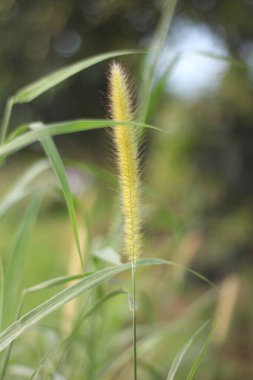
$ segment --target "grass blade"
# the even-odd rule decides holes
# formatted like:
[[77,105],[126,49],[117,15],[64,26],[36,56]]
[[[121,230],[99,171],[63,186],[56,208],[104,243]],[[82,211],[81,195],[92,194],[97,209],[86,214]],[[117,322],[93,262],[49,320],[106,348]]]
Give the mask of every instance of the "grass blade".
[[138,127],[145,128],[149,128],[166,133],[167,132],[153,126],[141,123],[130,121],[132,122],[115,121],[103,119],[81,119],[79,120],[73,120],[65,122],[61,122],[44,125],[43,123],[32,123],[27,125],[28,129],[32,129],[32,131],[26,133],[4,144],[0,148],[0,156],[7,156],[45,137],[49,136],[53,136],[63,134],[67,134],[89,130],[108,127],[120,124],[121,125],[132,125]]
[[10,118],[13,106],[14,100],[14,98],[12,97],[10,98],[9,98],[6,104],[6,106],[4,112],[3,119],[1,127],[1,143],[2,145],[4,141],[6,136],[7,131]]
[[[123,271],[131,269],[131,263],[124,264],[103,269],[86,277],[70,287],[61,291],[23,316],[5,330],[0,335],[0,351],[1,351],[26,330],[33,325],[74,298],[95,287],[104,281],[109,279]],[[176,265],[175,263],[166,260],[149,258],[136,261],[136,267],[141,267],[153,265]],[[190,272],[194,273],[193,271],[189,270]]]
[[208,325],[209,321],[207,321],[197,330],[183,346],[177,354],[173,362],[168,375],[167,378],[167,380],[174,380],[176,373],[185,355],[189,348],[192,344],[194,340],[205,328]]
[[161,12],[161,17],[158,24],[151,46],[151,48],[145,58],[144,64],[142,70],[142,78],[140,92],[140,97],[142,108],[141,114],[141,118],[145,123],[147,120],[147,110],[153,90],[153,87],[155,83],[155,77],[157,66],[161,54],[165,46],[168,34],[176,7],[177,0],[165,0],[162,7]]
[[3,307],[4,297],[4,275],[3,266],[2,257],[0,257],[0,326],[2,326]]
[[127,292],[121,289],[117,289],[119,290],[112,291],[108,293],[99,300],[83,315],[79,318],[70,334],[65,338],[56,343],[44,356],[41,360],[38,367],[35,370],[29,380],[33,380],[36,379],[40,372],[43,367],[43,366],[47,359],[51,356],[54,351],[59,351],[60,346],[65,346],[67,345],[69,341],[80,327],[84,320],[91,316],[100,306],[112,298],[118,295],[125,294],[127,294]]
[[32,191],[31,184],[34,179],[49,168],[49,162],[46,160],[41,160],[31,166],[18,180],[11,188],[3,198],[0,203],[0,218],[4,216],[9,209]]
[[230,56],[225,55],[221,55],[208,51],[200,50],[196,52],[196,54],[204,56],[204,57],[213,59],[218,60],[222,62],[224,62],[236,67],[243,69],[247,69],[248,67],[248,65],[244,62],[243,61]]
[[41,143],[44,149],[51,164],[53,170],[60,183],[61,187],[67,207],[69,215],[78,252],[81,265],[84,271],[84,265],[83,261],[81,248],[78,234],[78,230],[76,218],[76,213],[75,209],[73,196],[71,192],[67,177],[65,171],[63,163],[56,147],[51,137],[41,138]]
[[77,329],[83,321],[95,312],[103,303],[112,298],[116,296],[121,294],[122,296],[123,294],[127,295],[128,293],[122,289],[117,289],[119,290],[115,290],[108,293],[100,299],[84,314],[80,319],[74,329],[75,332]]
[[40,202],[42,197],[42,193],[38,193],[33,199],[29,205],[23,219],[23,221],[15,243],[14,249],[10,258],[8,267],[4,282],[3,325],[6,326],[9,322],[13,320],[17,313],[17,305],[19,298],[21,277],[23,264],[24,260],[27,243],[29,236],[34,226],[35,222],[38,212]]
[[35,285],[25,289],[24,291],[26,294],[34,292],[40,291],[53,287],[63,285],[69,282],[78,280],[88,275],[89,274],[85,274],[81,273],[83,274],[70,275],[66,276],[61,276],[51,279],[47,280]]
[[143,120],[150,120],[154,113],[160,100],[166,89],[166,85],[169,77],[181,58],[181,54],[177,54],[168,65],[166,69],[162,75],[154,85],[151,93],[145,104],[145,109],[143,109]]
[[[22,270],[25,256],[28,238],[35,223],[40,203],[42,197],[42,193],[37,193],[28,207],[26,212],[19,232],[17,238],[13,252],[10,258],[6,276],[5,277],[3,287],[3,314],[2,319],[4,327],[14,320],[19,318],[23,302],[23,298],[20,290]],[[2,379],[4,378],[11,353],[13,341],[9,346],[8,349],[3,358],[0,377]]]
[[186,380],[193,380],[194,377],[200,364],[202,359],[209,344],[214,334],[216,328],[216,324],[214,324],[203,345],[202,346],[200,351],[197,357],[196,357],[192,366]]
[[67,66],[55,71],[32,83],[18,90],[14,97],[14,103],[26,103],[31,101],[43,93],[77,73],[100,62],[114,57],[131,54],[135,54],[138,52],[135,50],[123,50],[119,51],[116,51],[105,53],[92,57],[85,59],[71,65]]
[[98,63],[111,58],[118,56],[139,53],[135,50],[120,50],[101,54],[93,57],[87,58],[76,63],[67,66],[57,70],[26,86],[18,90],[14,96],[8,99],[5,109],[2,123],[1,128],[1,145],[3,144],[6,138],[7,131],[11,114],[12,109],[14,104],[23,103],[27,103],[33,100],[48,90],[67,79],[83,70],[88,68]]

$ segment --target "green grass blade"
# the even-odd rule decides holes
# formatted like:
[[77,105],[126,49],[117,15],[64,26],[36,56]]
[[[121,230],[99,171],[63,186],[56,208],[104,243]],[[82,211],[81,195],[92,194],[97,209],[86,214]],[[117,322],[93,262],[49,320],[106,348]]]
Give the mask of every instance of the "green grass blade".
[[154,37],[151,45],[151,49],[149,50],[144,62],[141,75],[142,75],[142,79],[140,89],[140,102],[142,110],[140,119],[146,122],[148,104],[152,95],[153,89],[155,82],[156,73],[157,65],[160,61],[160,56],[166,44],[168,34],[176,7],[177,0],[165,0],[162,7],[161,12],[161,17],[158,23]]
[[8,210],[27,195],[34,190],[31,186],[33,180],[49,168],[49,162],[45,159],[37,162],[30,167],[25,172],[11,188],[3,197],[0,202],[0,218],[4,216]]
[[99,307],[112,298],[119,295],[126,294],[127,294],[127,292],[121,289],[117,289],[119,290],[115,290],[108,293],[99,300],[83,315],[79,318],[70,334],[65,338],[56,343],[44,356],[41,360],[38,366],[33,373],[29,380],[33,380],[36,379],[40,372],[43,367],[43,366],[47,359],[51,356],[54,351],[59,351],[59,347],[66,346],[73,336],[77,332],[84,320],[91,316]]
[[[207,292],[206,292],[199,297],[191,304],[187,307],[182,316],[178,319],[171,320],[169,323],[159,324],[152,329],[148,328],[148,331],[144,328],[138,339],[139,355],[140,360],[155,356],[155,358],[163,358],[164,363],[167,359],[167,351],[163,348],[173,343],[173,337],[177,343],[177,336],[181,334],[182,330],[188,331],[188,324],[190,320],[196,320],[197,316],[213,304],[216,299],[217,295],[214,288],[212,288]],[[122,368],[130,363],[132,353],[130,332],[129,327],[124,333],[122,331],[123,339],[127,339],[128,344],[124,351],[120,353],[116,359],[111,362],[108,366],[101,371],[101,378],[112,378],[117,375]]]
[[36,218],[38,213],[39,205],[42,197],[42,193],[37,193],[29,205],[23,219],[22,224],[15,243],[14,249],[10,258],[8,267],[4,282],[4,293],[3,316],[3,323],[5,327],[9,322],[13,320],[17,313],[17,305],[19,300],[22,269],[26,251],[27,243],[28,240],[35,223]]
[[[0,334],[0,351],[1,351],[26,330],[33,325],[74,298],[95,287],[104,281],[109,279],[123,271],[131,269],[131,263],[124,264],[103,269],[86,277],[70,287],[61,291],[51,298],[30,311],[19,319]],[[136,261],[136,267],[141,267],[153,265],[177,265],[174,263],[166,260],[149,258]]]
[[[108,293],[96,302],[85,314],[81,317],[79,322],[81,323],[86,319],[92,315],[101,305],[110,299],[118,295],[123,295],[123,294],[127,295],[128,293],[122,289],[117,289],[119,290],[115,290]],[[78,323],[74,330],[76,331],[77,327],[78,327],[81,325]]]
[[3,308],[4,296],[4,276],[3,265],[2,258],[0,255],[0,328],[2,325]]
[[152,117],[163,94],[165,93],[166,87],[167,82],[170,75],[178,63],[181,58],[181,54],[177,54],[172,60],[167,67],[163,74],[154,85],[149,97],[146,102],[145,107],[142,112],[143,112],[143,120],[150,120]]
[[161,14],[161,19],[160,19],[153,39],[152,44],[152,48],[157,49],[161,51],[166,43],[168,34],[170,29],[172,20],[173,18],[177,3],[177,0],[165,0],[162,7]]
[[90,274],[86,274],[81,273],[83,274],[70,275],[66,276],[61,276],[51,279],[47,280],[35,285],[25,289],[24,291],[26,294],[34,292],[40,291],[57,286],[63,285],[68,283],[69,282],[79,280],[84,277]]
[[247,69],[248,67],[248,65],[243,62],[243,61],[230,56],[225,55],[221,55],[208,51],[200,50],[196,52],[196,54],[204,56],[204,57],[213,59],[221,61],[229,64],[236,67],[243,69]]
[[214,324],[204,343],[201,348],[200,352],[199,353],[195,359],[193,364],[191,368],[186,380],[193,380],[199,366],[203,357],[214,334],[216,328],[216,324]]
[[6,138],[9,122],[13,106],[16,103],[27,103],[33,100],[48,90],[83,70],[103,61],[111,58],[124,55],[140,53],[140,51],[132,50],[122,50],[120,51],[115,51],[98,55],[93,57],[87,58],[76,63],[67,66],[57,70],[30,84],[18,90],[14,96],[8,99],[5,109],[2,123],[1,128],[1,145],[3,144]]
[[84,265],[78,232],[78,228],[76,218],[76,213],[75,209],[73,196],[71,192],[70,188],[63,163],[56,147],[51,137],[46,137],[41,139],[41,143],[44,149],[51,164],[53,170],[60,184],[64,197],[67,207],[69,215],[78,252],[81,265],[84,271]]
[[185,355],[189,348],[192,344],[195,339],[205,328],[209,323],[209,321],[207,321],[197,330],[183,346],[177,354],[173,362],[168,375],[167,378],[167,380],[174,380],[175,376],[182,361]]
[[44,125],[43,123],[33,123],[29,124],[27,129],[32,129],[32,131],[25,133],[18,137],[13,140],[6,143],[0,147],[0,157],[3,156],[4,157],[9,155],[45,137],[49,136],[53,136],[63,134],[67,134],[89,130],[108,127],[120,124],[123,125],[131,125],[142,128],[149,128],[166,133],[169,133],[153,126],[141,123],[130,121],[132,122],[115,121],[104,119],[82,119],[80,120],[73,120],[65,122],[61,122]]
[[120,51],[114,51],[109,53],[105,53],[92,57],[85,59],[73,64],[55,71],[47,75],[33,83],[26,86],[20,89],[14,96],[14,103],[25,103],[29,102],[33,100],[40,95],[53,87],[81,71],[98,63],[111,58],[124,55],[135,54],[139,51],[133,50],[122,50]]
[[1,143],[2,145],[4,141],[6,136],[9,122],[11,114],[14,101],[14,98],[12,97],[10,98],[9,98],[6,104],[6,106],[4,112],[3,119],[1,127]]

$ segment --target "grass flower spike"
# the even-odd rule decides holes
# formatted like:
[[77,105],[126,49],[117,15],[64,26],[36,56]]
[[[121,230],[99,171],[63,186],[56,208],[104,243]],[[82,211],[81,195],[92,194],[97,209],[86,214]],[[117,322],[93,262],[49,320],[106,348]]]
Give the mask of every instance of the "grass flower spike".
[[[115,142],[120,183],[120,192],[121,196],[122,210],[124,217],[124,237],[125,253],[132,262],[135,262],[138,256],[140,248],[140,235],[139,192],[138,159],[136,131],[132,125],[118,125],[113,128],[113,133]],[[131,93],[128,82],[128,78],[120,64],[114,62],[111,66],[110,75],[110,99],[111,115],[114,120],[126,121],[131,121],[133,118]]]

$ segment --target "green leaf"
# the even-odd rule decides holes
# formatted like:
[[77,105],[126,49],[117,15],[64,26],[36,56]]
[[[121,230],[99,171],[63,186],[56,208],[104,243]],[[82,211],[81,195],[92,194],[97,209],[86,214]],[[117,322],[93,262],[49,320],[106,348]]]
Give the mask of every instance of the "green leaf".
[[135,54],[139,51],[133,50],[123,50],[121,51],[114,51],[109,53],[105,53],[89,58],[80,61],[71,65],[64,67],[49,74],[38,80],[37,81],[26,86],[17,91],[17,92],[14,96],[14,103],[26,103],[31,101],[43,93],[48,90],[79,72],[98,63],[111,58],[118,56],[126,55],[131,54]]
[[193,364],[188,375],[186,380],[193,380],[199,366],[206,350],[214,334],[216,328],[216,324],[213,324],[213,326],[204,343],[201,348],[200,352],[199,353],[195,359]]
[[49,168],[49,162],[45,159],[37,162],[30,167],[25,172],[11,188],[3,197],[0,202],[0,218],[4,216],[9,209],[18,202],[34,190],[34,189],[31,185],[32,181],[42,173]]
[[146,122],[147,112],[149,102],[152,95],[153,90],[157,71],[157,67],[160,63],[160,58],[162,54],[166,44],[168,34],[174,14],[176,8],[177,0],[166,0],[162,2],[161,16],[158,23],[151,46],[145,58],[141,73],[142,79],[139,94],[140,92],[141,115],[140,119]]
[[166,133],[167,132],[153,126],[141,123],[135,122],[115,121],[104,119],[82,119],[80,120],[73,120],[65,122],[61,122],[44,125],[44,124],[40,122],[34,123],[27,125],[27,129],[32,129],[32,131],[25,133],[11,141],[4,144],[0,147],[0,156],[7,156],[14,152],[31,144],[45,137],[84,131],[118,125],[119,123],[122,125],[132,125],[138,127],[144,128],[145,127],[149,128]]
[[73,196],[71,192],[70,188],[63,163],[56,147],[54,143],[52,138],[50,137],[45,137],[41,138],[41,143],[44,149],[51,164],[53,170],[56,176],[59,181],[67,207],[69,215],[78,252],[81,265],[84,271],[84,265],[83,261],[81,248],[78,233],[78,228],[76,218],[76,213],[75,209]]
[[67,346],[67,345],[69,341],[73,336],[79,328],[85,319],[87,319],[91,315],[103,304],[112,298],[118,295],[125,294],[127,294],[127,292],[123,290],[119,289],[118,290],[112,291],[108,293],[99,300],[83,315],[79,318],[70,334],[66,337],[63,339],[59,341],[47,352],[41,360],[38,367],[35,370],[32,375],[29,379],[30,380],[36,379],[44,365],[47,359],[53,355],[51,354],[55,351],[59,351],[60,347],[63,346]]
[[140,51],[132,50],[123,50],[121,51],[114,51],[109,53],[105,53],[92,57],[85,59],[57,70],[30,84],[18,90],[15,95],[8,99],[5,109],[1,129],[1,144],[3,144],[5,140],[13,105],[19,103],[26,103],[31,101],[43,93],[77,73],[85,69],[105,60],[118,56],[132,54],[141,53]]
[[21,125],[21,126],[15,129],[8,137],[8,141],[10,141],[14,139],[19,136],[23,135],[24,133],[29,131],[29,129],[28,125]]
[[197,330],[180,350],[177,354],[173,362],[168,375],[167,378],[167,380],[173,380],[175,377],[177,371],[185,355],[189,348],[192,344],[194,340],[205,328],[209,323],[209,321],[207,321]]
[[229,56],[216,54],[212,52],[200,50],[196,52],[196,54],[204,56],[208,58],[214,59],[217,60],[231,64],[231,65],[242,69],[246,69],[248,68],[247,64],[246,64],[242,61],[233,57]]
[[154,85],[151,93],[145,105],[145,109],[143,111],[143,120],[146,120],[144,121],[150,120],[153,115],[160,100],[166,89],[167,82],[170,75],[178,63],[181,58],[181,54],[176,54],[176,55],[168,65],[164,72]]
[[8,323],[14,319],[17,314],[17,305],[19,304],[20,292],[20,286],[22,273],[22,269],[26,251],[27,243],[29,237],[34,226],[35,222],[38,212],[40,202],[42,197],[42,193],[37,193],[29,205],[25,214],[23,218],[22,223],[15,244],[14,249],[10,257],[8,266],[7,271],[4,282],[4,293],[3,316],[3,324],[4,326]]
[[82,273],[82,274],[71,275],[65,276],[61,276],[51,279],[47,280],[35,285],[25,289],[25,291],[24,289],[25,294],[35,292],[40,291],[53,287],[61,285],[63,285],[69,282],[78,280],[90,274],[85,273],[87,274]]
[[118,295],[123,295],[123,294],[127,295],[128,293],[122,289],[117,289],[119,290],[115,290],[108,293],[97,301],[80,319],[75,327],[73,332],[77,330],[81,323],[91,315],[104,303],[108,300]]
[[4,111],[3,120],[1,126],[1,144],[4,142],[6,135],[9,122],[11,115],[12,110],[14,102],[14,98],[12,97],[10,98],[9,98],[6,104]]
[[[103,269],[81,280],[77,283],[68,288],[61,291],[20,318],[0,334],[0,351],[1,351],[26,330],[33,325],[74,298],[95,287],[104,281],[109,279],[123,271],[131,269],[132,265],[131,263],[124,264]],[[139,267],[154,265],[177,265],[173,262],[160,259],[141,259],[136,262],[136,266]],[[189,271],[194,274],[196,273],[190,270]]]

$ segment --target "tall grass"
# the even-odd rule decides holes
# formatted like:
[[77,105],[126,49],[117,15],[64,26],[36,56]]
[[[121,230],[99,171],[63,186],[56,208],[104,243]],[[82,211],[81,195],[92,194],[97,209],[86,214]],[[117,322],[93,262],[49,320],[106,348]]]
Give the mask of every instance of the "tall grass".
[[[34,142],[39,141],[43,148],[47,159],[36,163],[15,182],[2,198],[0,205],[0,221],[21,204],[27,207],[25,215],[22,219],[17,237],[12,238],[14,248],[11,255],[3,257],[0,270],[1,278],[0,304],[1,326],[0,342],[1,360],[0,379],[22,378],[37,379],[62,377],[68,379],[110,379],[119,378],[129,379],[128,363],[131,356],[130,344],[131,334],[127,318],[121,320],[122,314],[120,310],[126,311],[126,301],[118,296],[127,294],[129,299],[133,299],[130,308],[133,314],[133,323],[132,328],[134,352],[133,376],[136,380],[139,373],[150,378],[173,380],[177,374],[192,345],[198,340],[198,351],[189,370],[187,379],[192,379],[197,369],[204,351],[212,335],[213,331],[203,340],[203,333],[207,331],[210,322],[201,323],[194,334],[189,334],[186,344],[185,341],[184,322],[147,326],[140,324],[138,338],[136,328],[136,294],[138,290],[135,277],[136,268],[163,267],[177,266],[172,261],[156,258],[139,258],[140,246],[140,213],[138,161],[136,129],[158,128],[133,120],[131,97],[124,73],[118,64],[111,65],[111,88],[110,92],[112,120],[74,120],[45,125],[41,123],[32,123],[16,127],[10,134],[8,129],[13,107],[19,103],[28,103],[49,89],[81,71],[104,60],[128,54],[136,54],[136,51],[119,51],[96,56],[59,70],[21,89],[7,101],[2,123],[0,155],[3,167],[7,157]],[[125,253],[128,257],[130,262],[123,263],[118,252],[104,244],[103,249],[111,254],[111,261],[115,264],[109,267],[102,255],[93,255],[89,252],[84,252],[79,236],[78,219],[84,213],[80,200],[72,194],[63,160],[53,140],[53,136],[113,126],[116,146],[122,207],[124,218]],[[33,237],[34,226],[38,217],[41,204],[48,196],[48,185],[40,186],[36,182],[40,176],[48,173],[50,168],[57,180],[54,186],[60,188],[68,213],[73,237],[82,272],[48,278],[25,289],[21,289],[25,271],[22,267],[27,249],[26,242]],[[45,318],[78,296],[80,300],[76,309],[76,317],[66,336],[61,329],[58,316],[56,326],[50,327],[39,324]],[[42,355],[35,361],[32,354],[23,361],[28,364],[18,367],[19,359],[15,362],[26,336],[37,344],[43,346]],[[152,82],[147,94],[143,83],[141,87],[145,114],[141,119],[147,121],[153,109],[152,95],[157,85]],[[39,294],[53,289],[55,293],[24,312],[25,303],[30,294]],[[165,19],[171,20],[176,1],[172,6],[168,6],[156,41],[162,46],[166,34]],[[129,277],[115,277],[126,271],[132,271],[132,294],[125,289]],[[155,69],[155,61],[147,61],[146,69],[150,80]],[[213,291],[210,291],[203,302],[200,302],[200,309],[213,302]],[[90,168],[92,175],[102,178],[101,170]],[[117,339],[115,340],[115,326],[109,321],[118,319]],[[200,279],[209,282],[204,277],[187,268],[185,269]],[[193,314],[199,312],[199,304],[188,311]],[[100,347],[103,331],[107,329],[102,349]],[[108,331],[112,347],[106,347],[105,342],[108,338]],[[148,271],[149,281],[158,281],[152,279],[152,272]],[[145,362],[146,354],[154,360]],[[33,251],[33,261],[39,259]],[[59,286],[64,287],[59,291],[55,291]],[[110,303],[110,308],[106,308],[106,303]],[[139,357],[137,357],[137,337]],[[96,251],[94,244],[91,251]],[[40,342],[41,336],[46,341]],[[59,234],[55,239],[62,238]],[[90,293],[93,288],[96,292]]]
[[[140,191],[139,178],[139,169],[137,145],[137,135],[135,129],[130,125],[118,125],[113,128],[113,133],[115,142],[119,173],[122,210],[124,217],[124,231],[125,253],[132,265],[133,315],[133,331],[134,365],[134,379],[137,380],[137,352],[136,329],[136,261],[138,257],[141,245],[140,238],[140,204],[139,195]],[[130,89],[128,83],[128,78],[122,67],[118,63],[113,63],[111,67],[110,76],[110,93],[111,113],[114,120],[132,121],[133,116],[133,108]]]

